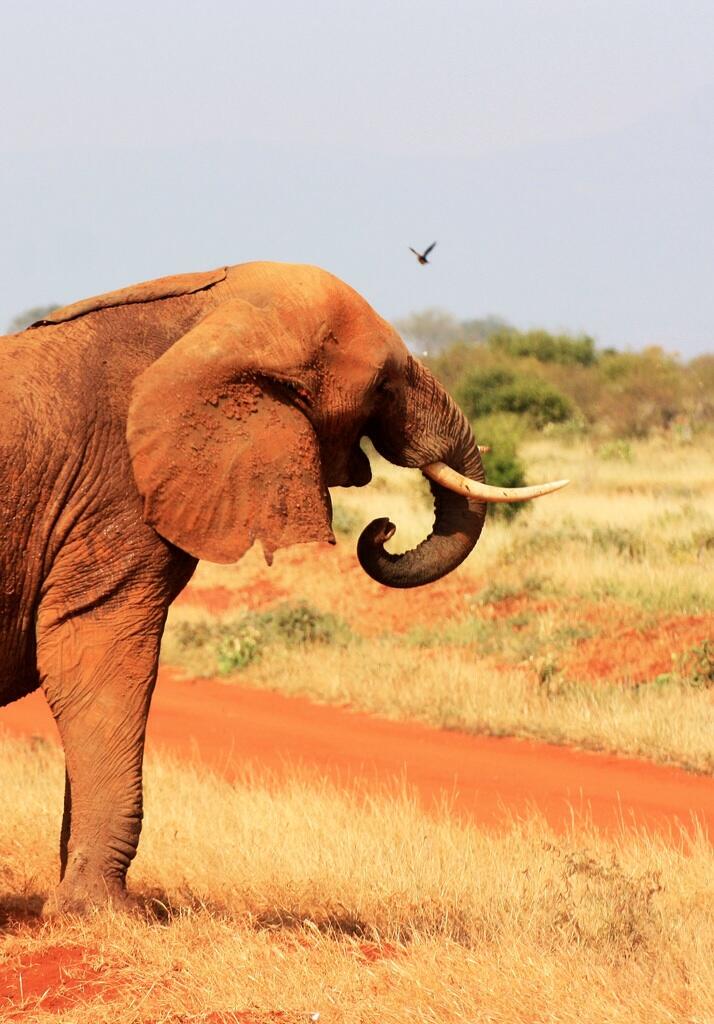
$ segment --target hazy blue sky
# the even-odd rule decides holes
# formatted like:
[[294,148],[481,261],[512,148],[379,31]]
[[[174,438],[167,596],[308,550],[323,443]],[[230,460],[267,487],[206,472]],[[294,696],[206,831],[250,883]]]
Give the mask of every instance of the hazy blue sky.
[[[535,325],[593,333],[601,343],[635,347],[654,342],[687,355],[714,350],[714,4],[709,0],[410,0],[403,2],[348,0],[170,2],[9,0],[3,7],[0,65],[0,328],[28,305],[68,301],[150,277],[260,258],[318,263],[352,283],[388,318],[436,305],[463,317],[496,313],[523,327]],[[419,267],[406,246],[423,246],[438,239],[431,266]]]

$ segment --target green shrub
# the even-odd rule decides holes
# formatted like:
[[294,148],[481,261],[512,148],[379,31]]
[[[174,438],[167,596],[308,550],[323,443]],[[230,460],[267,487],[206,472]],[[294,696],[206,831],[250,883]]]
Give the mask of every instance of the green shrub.
[[486,341],[494,332],[508,328],[506,322],[499,317],[472,318],[460,321],[450,313],[438,308],[429,308],[395,321],[394,326],[409,344],[419,353],[436,355],[458,343],[473,347]]
[[12,334],[18,332],[23,331],[33,323],[42,320],[61,306],[61,303],[54,303],[35,306],[25,310],[14,317],[10,322],[7,329],[7,334]]
[[[464,344],[465,335],[460,335],[461,342],[433,349],[426,361],[433,373],[467,410],[471,419],[500,409],[531,415],[536,425],[563,423],[581,433],[587,426],[599,441],[645,437],[655,432],[666,432],[670,440],[686,444],[697,434],[714,427],[714,354],[700,356],[687,363],[655,346],[635,352],[606,348],[596,349],[592,338],[585,335],[578,337],[538,331],[521,332],[506,325],[497,325],[480,344]],[[547,387],[560,398],[551,409],[540,389]],[[522,383],[539,380],[535,396]],[[563,400],[570,410],[563,420]],[[517,382],[517,394],[509,393]]]
[[679,416],[687,412],[687,406],[684,369],[676,358],[654,346],[637,353],[612,353],[603,358],[598,366],[599,386],[596,415],[592,419],[607,425],[614,437],[646,437],[654,430],[669,429]]
[[530,424],[539,429],[550,423],[564,422],[573,414],[573,407],[566,397],[543,379],[501,367],[472,372],[458,389],[457,400],[470,419],[476,419],[498,412],[508,412],[527,417]]
[[588,336],[573,337],[569,335],[555,335],[543,330],[534,330],[522,332],[512,328],[504,328],[493,333],[488,339],[488,348],[513,358],[534,358],[540,362],[567,365],[592,366],[597,360],[594,340]]
[[350,640],[351,634],[345,623],[330,613],[320,612],[305,602],[292,603],[286,602],[264,612],[250,612],[235,620],[221,621],[178,622],[173,629],[174,639],[180,650],[204,649],[215,662],[216,670],[223,675],[243,669],[261,657],[268,646],[275,645],[295,647],[317,644],[344,645]]
[[526,596],[539,596],[543,591],[545,582],[542,577],[535,575],[529,575],[515,583],[511,583],[499,580],[489,583],[469,599],[469,603],[474,606],[484,606],[498,603],[511,598]]
[[628,442],[623,439],[615,439],[600,446],[597,451],[597,457],[604,461],[620,461],[628,463],[632,463],[634,458],[631,446]]
[[592,542],[594,547],[604,550],[614,550],[620,555],[635,560],[641,560],[646,555],[646,546],[643,538],[631,529],[620,527],[605,526],[592,528]]
[[333,503],[332,526],[334,533],[346,536],[350,536],[360,531],[363,524],[361,516],[353,510],[345,506],[338,502]]
[[706,639],[700,644],[693,647],[679,658],[680,671],[690,685],[708,689],[714,688],[714,642]]
[[265,642],[259,631],[247,621],[239,622],[234,629],[219,632],[217,639],[215,652],[218,669],[221,674],[227,674],[244,668],[260,657]]
[[350,635],[348,627],[336,615],[321,612],[305,602],[292,603],[287,602],[261,613],[254,613],[252,620],[255,627],[268,643],[281,643],[287,646],[298,646],[312,644],[342,644],[348,641]]
[[236,621],[222,622],[207,620],[196,622],[179,621],[173,630],[174,639],[180,651],[187,651],[199,649],[208,651],[215,661],[217,671],[222,674],[227,674],[238,669],[243,669],[260,657],[264,644],[264,638],[254,624],[252,615],[247,615]]
[[[482,458],[487,483],[494,486],[517,487],[526,485],[525,467],[516,450],[521,439],[522,427],[516,416],[505,414],[497,414],[476,420],[473,425],[474,432],[479,444],[490,446],[491,450],[482,454]],[[495,504],[490,506],[489,514],[510,520],[525,509],[525,503]]]

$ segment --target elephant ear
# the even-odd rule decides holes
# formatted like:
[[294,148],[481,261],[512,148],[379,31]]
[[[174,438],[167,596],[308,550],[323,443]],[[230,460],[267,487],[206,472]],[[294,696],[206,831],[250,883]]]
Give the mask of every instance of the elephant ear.
[[218,308],[178,341],[137,378],[131,398],[127,426],[127,438],[136,482],[144,503],[144,517],[164,538],[196,557],[216,562],[231,562],[240,558],[255,540],[260,540],[269,565],[275,549],[300,542],[321,541],[333,542],[330,499],[322,472],[317,438],[307,415],[309,396],[299,378],[299,367],[304,359],[296,340],[289,337],[274,315],[237,299]]

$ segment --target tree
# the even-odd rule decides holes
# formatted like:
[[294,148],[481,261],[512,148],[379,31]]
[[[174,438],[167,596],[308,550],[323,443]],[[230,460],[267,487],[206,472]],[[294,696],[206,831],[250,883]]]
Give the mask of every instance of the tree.
[[472,345],[482,344],[495,333],[507,328],[506,322],[498,317],[491,316],[460,321],[449,312],[436,308],[429,308],[395,321],[395,326],[418,356],[426,355],[434,356],[457,343]]
[[457,391],[457,398],[465,413],[472,419],[481,418],[496,413],[510,413],[526,417],[536,429],[540,429],[549,423],[563,422],[572,416],[573,408],[568,399],[545,380],[532,374],[520,373],[505,367],[498,367],[473,372],[467,376]]
[[575,337],[565,334],[556,335],[544,330],[532,330],[524,332],[511,328],[496,331],[488,340],[489,346],[495,351],[514,358],[525,358],[532,357],[543,363],[555,363],[565,365],[577,365],[590,366],[598,362],[594,339],[586,335]]
[[58,308],[59,304],[55,303],[52,304],[42,305],[29,308],[15,316],[10,322],[8,326],[8,334],[20,332],[33,323],[44,318],[49,314]]

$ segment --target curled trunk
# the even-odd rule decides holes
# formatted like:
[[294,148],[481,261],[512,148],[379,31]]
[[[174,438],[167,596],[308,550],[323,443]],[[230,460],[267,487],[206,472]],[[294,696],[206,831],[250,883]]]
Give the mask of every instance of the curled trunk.
[[[370,436],[379,452],[395,464],[417,468],[440,460],[472,480],[484,481],[484,472],[479,451],[466,417],[424,366],[412,360],[409,369],[407,390],[388,417],[370,431]],[[453,492],[430,480],[431,491],[434,497],[435,519],[432,531],[417,547],[401,554],[391,554],[383,548],[397,528],[386,519],[377,519],[368,525],[359,538],[357,552],[362,567],[372,578],[385,585],[398,588],[409,588],[430,583],[449,573],[465,559],[478,541],[484,523],[486,507],[484,503]]]

